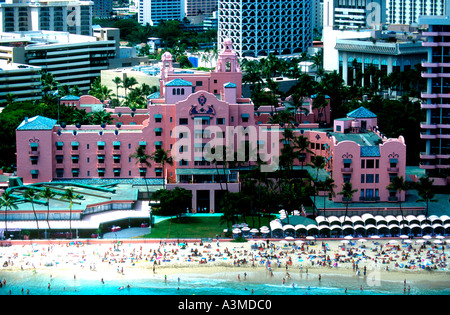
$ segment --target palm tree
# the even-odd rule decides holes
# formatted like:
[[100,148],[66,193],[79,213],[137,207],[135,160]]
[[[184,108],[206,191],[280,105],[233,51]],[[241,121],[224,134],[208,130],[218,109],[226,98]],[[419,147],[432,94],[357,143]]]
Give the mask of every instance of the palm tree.
[[[310,145],[308,138],[302,135],[298,135],[300,136],[294,138],[294,146],[298,153],[298,157],[299,162],[301,162],[302,169],[303,169],[303,165],[306,157],[306,154],[307,153],[312,153],[313,152],[309,149]],[[306,153],[304,153],[302,152],[306,152]]]
[[311,157],[311,163],[308,165],[316,169],[316,178],[314,181],[314,198],[313,213],[314,216],[315,212],[315,207],[316,209],[315,200],[317,190],[318,180],[318,174],[320,169],[324,169],[326,165],[324,156],[317,155]]
[[73,201],[77,199],[83,199],[83,196],[79,194],[76,194],[73,190],[73,188],[67,188],[64,192],[63,196],[61,198],[62,200],[66,200],[69,201],[69,224],[70,236],[72,239],[72,226],[71,222],[72,218],[72,211]]
[[165,180],[166,182],[165,173],[165,164],[173,165],[173,160],[171,156],[170,155],[169,150],[166,151],[162,149],[157,149],[150,157],[150,159],[155,161],[157,163],[161,164],[162,168],[163,178],[164,176],[163,188],[165,188]]
[[37,231],[38,237],[39,239],[40,234],[38,222],[38,218],[34,207],[34,200],[38,200],[39,199],[39,195],[37,194],[36,193],[33,188],[27,188],[24,193],[24,198],[29,199],[29,200],[31,203],[32,207],[36,222],[37,227]]
[[123,82],[123,87],[125,90],[125,98],[127,97],[127,93],[128,89],[132,89],[133,86],[139,83],[137,81],[134,77],[126,77]]
[[421,202],[426,201],[426,216],[428,219],[429,204],[430,200],[431,202],[435,202],[438,200],[434,199],[433,199],[435,195],[433,183],[434,183],[434,180],[430,180],[428,176],[424,176],[426,177],[420,177],[418,182],[415,186],[417,190],[419,195],[422,199],[416,201]]
[[354,193],[358,191],[357,189],[353,189],[352,184],[349,182],[345,182],[342,186],[342,191],[338,193],[338,194],[343,196],[343,200],[347,201],[346,202],[346,209],[344,217],[344,221],[347,216],[348,209],[348,205],[352,198]]
[[325,181],[322,182],[322,187],[325,192],[327,192],[328,193],[324,195],[323,216],[325,216],[326,206],[326,198],[328,198],[331,193],[331,196],[335,196],[334,189],[336,186],[334,183],[334,179],[330,177],[327,177]]
[[[150,197],[148,184],[146,176],[147,170],[148,167],[152,167],[149,161],[151,159],[150,155],[148,155],[144,146],[140,145],[136,148],[136,149],[134,153],[130,155],[130,158],[132,158],[136,159],[136,165],[137,163],[140,167],[140,174],[143,174],[144,180],[146,187],[147,197],[150,202]],[[150,225],[153,226],[152,210],[150,213]],[[142,173],[141,171],[142,168]]]
[[43,198],[47,199],[47,222],[49,230],[50,230],[49,219],[50,206],[49,202],[51,198],[52,198],[57,194],[48,187],[47,186],[44,190],[39,193],[39,196]]
[[12,195],[11,191],[5,191],[2,195],[0,199],[0,207],[5,207],[5,229],[4,234],[5,236],[8,230],[7,227],[7,213],[8,209],[18,209],[18,206],[16,205],[17,201],[16,199],[12,197]]
[[116,86],[116,95],[117,101],[119,96],[118,93],[119,86],[120,88],[122,83],[123,83],[121,78],[120,77],[116,77],[112,80],[113,82]]
[[398,198],[400,210],[403,219],[404,217],[402,209],[402,205],[401,194],[404,190],[406,192],[410,187],[409,183],[404,180],[403,176],[399,177],[397,176],[393,178],[391,182],[386,188],[389,190],[398,192]]

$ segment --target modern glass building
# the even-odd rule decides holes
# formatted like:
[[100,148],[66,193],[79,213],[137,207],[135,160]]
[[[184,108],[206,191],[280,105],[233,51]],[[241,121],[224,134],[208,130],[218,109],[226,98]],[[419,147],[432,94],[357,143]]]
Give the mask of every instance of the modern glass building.
[[312,0],[219,0],[219,27],[218,34],[219,42],[223,42],[226,37],[232,39],[237,54],[242,57],[250,57],[267,56],[271,53],[278,55],[300,53],[307,50],[308,47],[312,46],[313,35],[312,22]]
[[428,175],[434,178],[436,185],[444,185],[448,184],[450,164],[450,20],[448,16],[437,17],[435,16],[427,16],[420,19],[421,24],[429,25],[428,31],[423,33],[427,37],[427,41],[423,42],[423,46],[428,48],[428,60],[421,65],[426,69],[422,76],[427,79],[427,91],[421,95],[423,100],[421,107],[426,111],[426,121],[421,123],[422,132],[420,137],[425,140],[425,151],[420,154],[422,161],[421,168],[425,169]]

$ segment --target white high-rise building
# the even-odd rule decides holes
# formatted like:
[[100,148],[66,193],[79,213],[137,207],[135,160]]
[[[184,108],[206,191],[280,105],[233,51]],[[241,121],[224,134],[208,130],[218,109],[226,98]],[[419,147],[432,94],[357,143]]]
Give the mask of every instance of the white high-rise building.
[[55,1],[49,0],[34,0],[30,1],[24,0],[5,0],[5,2],[0,2],[0,32],[11,32],[46,31],[59,31],[68,32],[72,34],[85,35],[89,36],[92,35],[92,8],[94,3],[91,1],[65,0],[59,0]]
[[445,12],[446,6],[450,6],[449,0],[387,0],[387,23],[394,24],[417,24],[419,20],[419,16],[443,16]]
[[186,13],[186,7],[185,0],[138,0],[137,4],[138,8],[138,22],[142,25],[146,25],[147,23],[152,26],[156,26],[162,21],[173,20],[177,20],[181,21],[185,17]]
[[279,55],[298,53],[306,51],[308,47],[312,46],[313,35],[312,28],[312,0],[219,0],[219,20],[218,41],[223,42],[227,37],[231,39],[234,45],[235,50],[241,58],[246,56],[251,57],[266,56],[272,53]]

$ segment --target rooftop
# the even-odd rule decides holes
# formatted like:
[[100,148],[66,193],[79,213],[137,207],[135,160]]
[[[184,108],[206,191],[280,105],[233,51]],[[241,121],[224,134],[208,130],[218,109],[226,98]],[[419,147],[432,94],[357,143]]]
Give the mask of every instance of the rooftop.
[[52,119],[41,116],[36,116],[28,119],[27,116],[17,128],[17,130],[51,130],[53,127],[57,122],[57,120]]
[[378,116],[372,112],[364,107],[362,106],[357,109],[354,110],[347,114],[347,117],[354,118],[375,118]]

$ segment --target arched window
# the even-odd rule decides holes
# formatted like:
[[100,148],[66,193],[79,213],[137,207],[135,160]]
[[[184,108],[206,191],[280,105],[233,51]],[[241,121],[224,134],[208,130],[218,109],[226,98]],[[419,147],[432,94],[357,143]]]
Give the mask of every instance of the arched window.
[[181,95],[184,95],[184,88],[181,88]]

